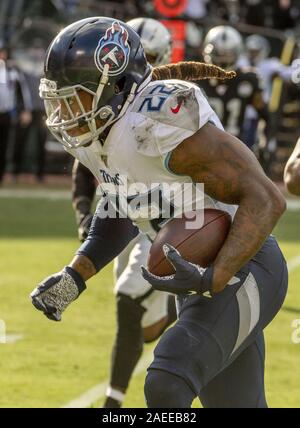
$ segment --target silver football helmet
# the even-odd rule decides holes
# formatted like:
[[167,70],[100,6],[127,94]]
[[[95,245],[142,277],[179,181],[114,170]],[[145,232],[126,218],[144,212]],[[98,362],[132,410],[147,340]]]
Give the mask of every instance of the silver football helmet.
[[251,64],[255,66],[261,61],[268,57],[268,56],[270,52],[270,45],[268,41],[265,37],[258,35],[252,35],[247,37],[245,42],[246,52],[248,58]]
[[232,27],[228,26],[221,25],[210,29],[206,36],[204,41],[203,52],[204,61],[207,63],[212,63],[216,65],[220,66],[226,69],[232,67],[236,64],[237,60],[241,53],[243,48],[243,43],[242,38],[239,32]]
[[127,22],[138,34],[140,36],[141,42],[145,52],[148,62],[155,66],[163,65],[170,63],[171,59],[171,36],[169,32],[165,26],[160,22],[154,19],[150,18],[136,18]]

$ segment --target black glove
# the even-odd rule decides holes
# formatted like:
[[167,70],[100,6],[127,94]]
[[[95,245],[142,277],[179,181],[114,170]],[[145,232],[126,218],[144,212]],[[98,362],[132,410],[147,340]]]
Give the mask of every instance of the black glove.
[[164,252],[167,259],[173,266],[176,271],[173,275],[162,277],[157,276],[149,272],[146,268],[142,266],[142,274],[145,280],[146,280],[151,284],[154,289],[167,292],[181,295],[182,294],[194,294],[192,293],[202,294],[208,291],[212,294],[212,288],[213,268],[211,267],[204,269],[197,265],[189,262],[183,259],[180,254],[175,248],[166,243],[163,247]]
[[90,212],[89,214],[87,214],[82,217],[78,226],[78,237],[81,242],[84,242],[88,235],[90,227],[92,222],[93,216]]
[[86,287],[85,283],[80,274],[67,265],[62,271],[52,275],[43,280],[33,291],[31,294],[32,303],[37,309],[42,311],[49,319],[60,322],[62,313],[72,301],[76,299]]

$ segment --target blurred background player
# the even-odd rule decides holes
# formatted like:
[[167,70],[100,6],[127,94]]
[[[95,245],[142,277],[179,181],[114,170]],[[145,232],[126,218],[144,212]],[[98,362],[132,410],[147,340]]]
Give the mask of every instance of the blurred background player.
[[252,147],[255,141],[247,136],[244,131],[245,118],[247,107],[252,106],[255,110],[259,117],[267,121],[267,108],[263,98],[263,89],[261,79],[253,68],[239,67],[238,62],[239,58],[243,50],[243,42],[240,33],[232,27],[222,25],[210,29],[205,38],[203,45],[203,57],[205,62],[209,64],[213,63],[225,69],[232,69],[236,71],[237,77],[232,81],[222,81],[215,79],[211,79],[202,81],[198,84],[204,91],[210,103],[222,122],[226,131],[237,137],[246,143],[248,147]]
[[23,168],[25,149],[32,133],[35,136],[36,148],[35,176],[38,181],[42,181],[44,177],[45,153],[45,148],[47,136],[47,129],[45,125],[45,118],[44,105],[38,94],[39,81],[43,74],[43,63],[46,49],[45,42],[42,38],[36,37],[28,41],[28,46],[19,45],[15,55],[18,59],[18,64],[22,68],[30,93],[32,104],[32,121],[25,126],[22,122],[18,121],[16,128],[12,158],[12,173],[16,182]]
[[300,196],[300,137],[286,165],[284,173],[284,182],[289,192],[297,196]]
[[272,87],[272,79],[274,75],[278,75],[285,80],[289,80],[291,78],[292,68],[283,64],[279,58],[269,56],[271,51],[270,43],[268,41],[265,37],[258,35],[251,35],[246,38],[245,43],[245,51],[246,55],[241,56],[237,64],[241,67],[252,67],[256,68],[260,76],[263,80],[264,86],[264,95],[266,103],[270,100]]
[[23,74],[13,63],[9,58],[8,54],[8,50],[3,41],[0,40],[0,184],[2,183],[3,177],[6,169],[7,151],[9,140],[9,133],[13,115],[15,115],[21,127],[28,126],[31,121],[31,111],[32,107],[31,98],[28,86]]
[[[148,343],[157,339],[163,332],[176,318],[176,310],[173,296],[153,290],[140,274],[140,265],[147,265],[147,259],[151,243],[147,236],[140,233],[123,251],[115,260],[114,269],[116,303],[117,309],[117,330],[111,358],[111,366],[110,383],[106,393],[104,407],[109,408],[121,407],[125,393],[134,369],[143,351],[143,343]],[[73,170],[73,184],[72,188],[73,206],[76,216],[79,238],[82,242],[87,236],[92,219],[92,204],[95,196],[96,186],[93,174],[84,166],[75,160]],[[127,22],[139,35],[147,57],[148,62],[155,66],[166,64],[170,62],[171,52],[171,38],[169,32],[159,21],[149,18],[137,18]]]
[[[279,76],[285,82],[290,81],[293,70],[292,66],[287,66],[282,63],[279,58],[269,56],[271,52],[271,48],[270,44],[266,38],[260,35],[249,35],[245,41],[245,55],[241,56],[238,62],[239,67],[251,67],[255,68],[262,80],[263,84],[263,95],[265,103],[268,105],[270,101],[272,92],[272,84],[275,76]],[[245,132],[247,133],[248,139],[255,141],[259,117],[257,111],[251,106],[249,106],[246,111],[245,124]],[[261,162],[266,170],[271,161],[269,158],[276,149],[276,142],[271,134],[270,134],[263,151],[261,154]]]

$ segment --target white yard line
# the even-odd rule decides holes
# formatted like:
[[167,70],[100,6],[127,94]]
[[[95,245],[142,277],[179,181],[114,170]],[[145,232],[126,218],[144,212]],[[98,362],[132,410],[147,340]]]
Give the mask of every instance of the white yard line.
[[24,198],[29,199],[37,199],[58,200],[71,200],[71,190],[63,190],[41,189],[0,189],[0,198],[13,198],[20,199]]
[[[78,397],[66,404],[61,407],[64,408],[85,408],[89,407],[98,400],[105,396],[106,389],[108,385],[108,380],[104,382],[93,387]],[[140,360],[133,374],[135,376],[145,371],[153,359],[153,352],[148,351],[144,353],[143,357]]]
[[18,334],[12,333],[10,334],[5,332],[5,324],[3,320],[0,320],[1,324],[0,325],[0,345],[4,344],[13,344],[23,339],[23,335],[22,334]]
[[23,335],[21,334],[6,334],[6,337],[5,337],[7,345],[9,342],[9,344],[11,343],[15,343],[23,339]]
[[80,396],[76,398],[68,403],[62,406],[62,408],[85,408],[89,407],[99,399],[103,397],[104,397],[107,386],[107,382],[104,382],[93,387]]

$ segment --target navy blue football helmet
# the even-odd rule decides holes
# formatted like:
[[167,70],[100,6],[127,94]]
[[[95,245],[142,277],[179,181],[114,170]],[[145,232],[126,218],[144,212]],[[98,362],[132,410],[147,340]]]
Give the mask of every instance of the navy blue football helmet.
[[[47,126],[56,138],[68,147],[80,147],[98,139],[103,132],[118,119],[123,116],[138,90],[145,86],[151,79],[151,67],[147,61],[138,35],[130,26],[118,20],[104,17],[93,17],[78,21],[68,26],[59,33],[50,45],[46,54],[44,71],[45,75],[40,84],[40,96],[44,99],[47,116]],[[92,106],[87,112],[79,96],[80,91],[84,91],[92,96]],[[87,126],[90,131],[78,137],[72,137],[70,130],[77,127]],[[81,111],[74,114],[72,107],[74,101]],[[69,113],[67,118],[61,114],[62,107]]]

